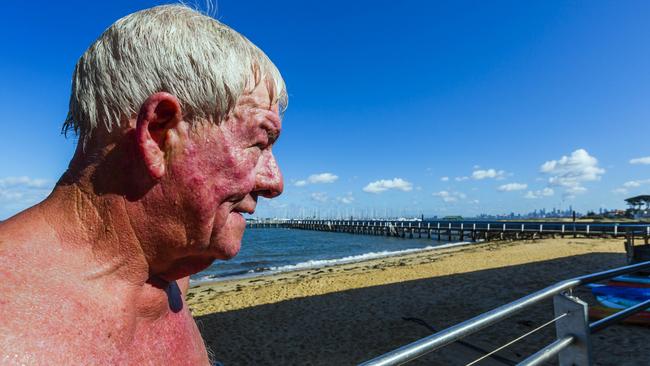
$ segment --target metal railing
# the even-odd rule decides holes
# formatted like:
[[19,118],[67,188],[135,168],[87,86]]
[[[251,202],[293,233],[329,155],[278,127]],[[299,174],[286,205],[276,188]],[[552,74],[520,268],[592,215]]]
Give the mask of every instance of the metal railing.
[[557,339],[553,342],[524,360],[518,365],[538,365],[559,355],[561,365],[591,365],[591,356],[590,335],[649,307],[650,299],[590,324],[588,320],[588,305],[567,292],[578,286],[593,283],[621,275],[636,272],[643,269],[650,269],[650,261],[647,261],[614,269],[578,277],[563,281],[441,331],[404,346],[359,365],[362,366],[378,366],[401,365],[450,344],[515,314],[530,306],[550,297],[554,297],[554,301]]

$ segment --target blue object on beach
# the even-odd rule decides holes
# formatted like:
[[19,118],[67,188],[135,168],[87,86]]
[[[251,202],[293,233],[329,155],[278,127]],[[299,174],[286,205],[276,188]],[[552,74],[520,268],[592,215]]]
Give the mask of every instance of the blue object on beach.
[[646,287],[626,287],[602,285],[600,286],[591,286],[592,292],[598,301],[604,306],[615,309],[622,309],[630,307],[647,300],[650,299],[650,288]]
[[644,287],[627,287],[609,286],[604,286],[592,287],[592,291],[595,296],[600,296],[609,297],[620,298],[633,301],[640,302],[650,299],[650,288]]
[[[603,306],[607,308],[620,310],[628,308],[635,305],[640,302],[622,298],[602,296],[596,296],[599,303]],[[643,311],[650,311],[650,307]]]
[[621,275],[623,276],[619,276],[612,279],[613,281],[624,282],[635,283],[646,284],[650,284],[650,277],[648,276],[626,275]]

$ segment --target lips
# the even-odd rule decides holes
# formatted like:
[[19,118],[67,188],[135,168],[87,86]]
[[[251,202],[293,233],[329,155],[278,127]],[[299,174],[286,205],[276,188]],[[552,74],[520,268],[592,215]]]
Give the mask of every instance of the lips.
[[255,212],[256,204],[256,199],[249,195],[246,195],[240,202],[235,205],[233,210],[234,212],[243,213],[253,214]]

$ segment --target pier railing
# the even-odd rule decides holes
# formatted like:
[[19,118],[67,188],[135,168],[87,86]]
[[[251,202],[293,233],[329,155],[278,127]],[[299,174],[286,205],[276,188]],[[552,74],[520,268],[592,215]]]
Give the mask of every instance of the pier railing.
[[638,223],[602,223],[560,222],[534,222],[530,221],[520,222],[488,221],[402,221],[380,220],[277,220],[275,221],[249,222],[247,227],[254,228],[283,228],[350,233],[355,234],[391,236],[406,238],[424,238],[442,240],[473,240],[533,239],[551,236],[596,237],[642,237],[647,245],[650,237],[650,224]]
[[[649,261],[566,280],[485,313],[368,361],[359,365],[364,366],[378,366],[401,365],[450,344],[513,315],[540,301],[553,297],[554,303],[555,317],[543,325],[556,324],[556,340],[520,362],[519,365],[539,365],[558,356],[560,366],[570,365],[583,366],[592,365],[591,346],[591,335],[638,312],[650,307],[650,299],[589,324],[588,315],[588,304],[572,295],[572,290],[578,286],[593,283],[621,275],[631,273],[650,268],[650,261]],[[483,356],[470,364],[490,356],[513,342],[511,342]],[[530,332],[514,341],[525,338]]]

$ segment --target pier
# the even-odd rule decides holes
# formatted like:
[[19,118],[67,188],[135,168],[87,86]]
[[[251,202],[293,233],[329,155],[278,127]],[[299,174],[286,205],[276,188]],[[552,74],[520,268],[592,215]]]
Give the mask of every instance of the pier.
[[546,237],[606,237],[613,238],[622,237],[642,239],[647,246],[650,235],[650,223],[612,223],[536,222],[531,221],[521,222],[489,221],[409,221],[384,220],[276,220],[272,221],[247,221],[247,227],[254,228],[281,228],[335,232],[365,235],[374,235],[407,238],[424,238],[442,241],[476,241],[538,239]]

